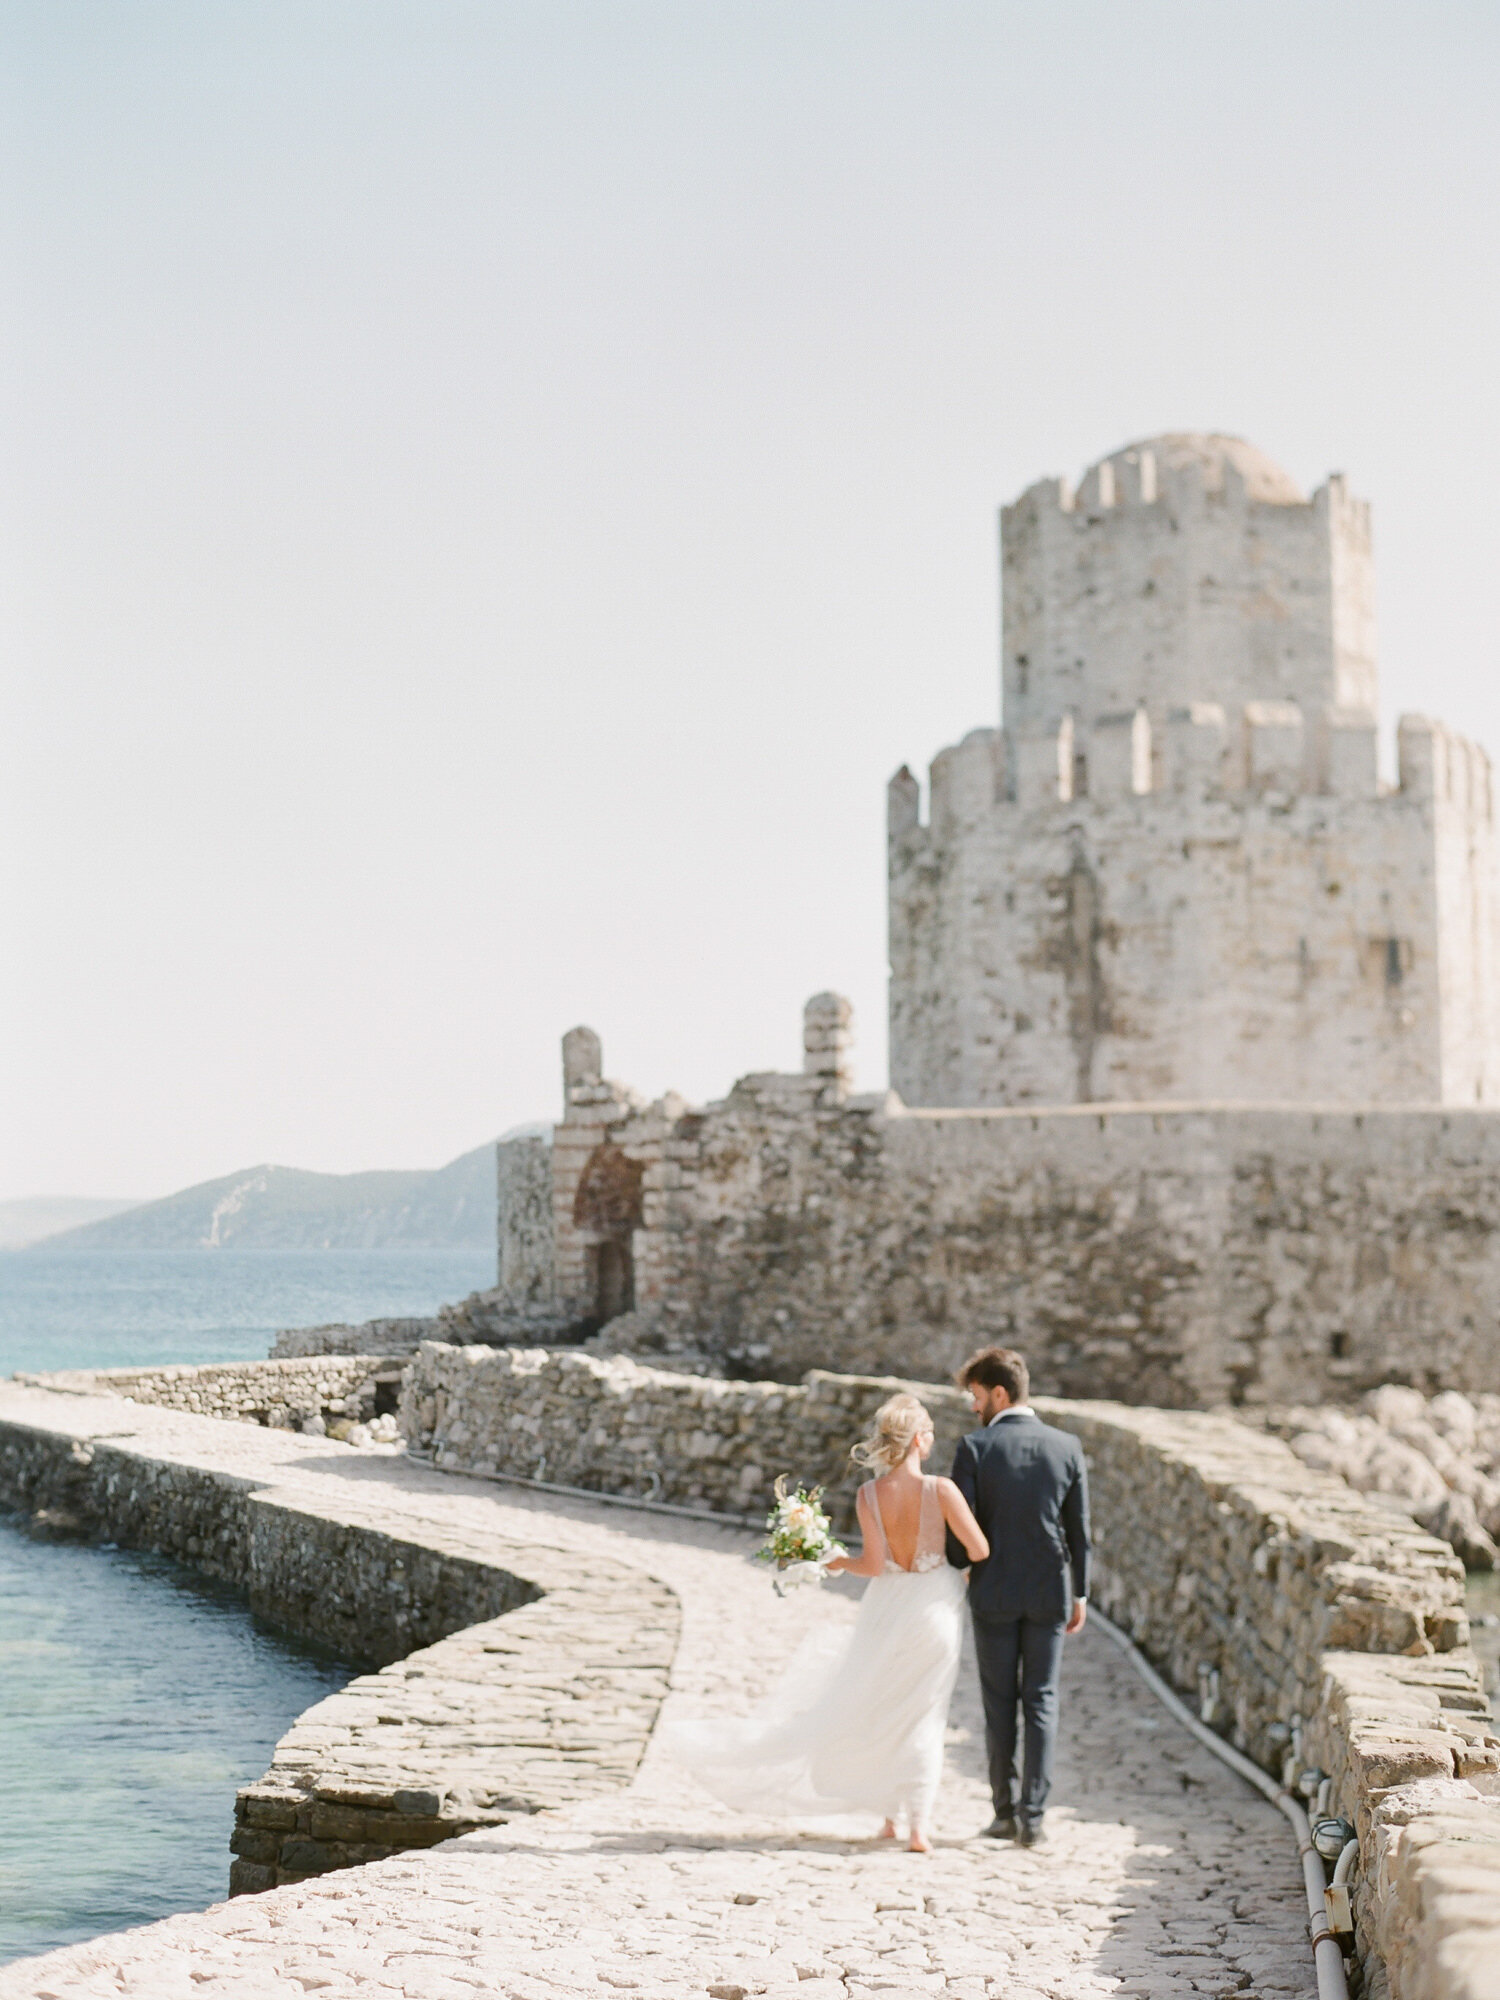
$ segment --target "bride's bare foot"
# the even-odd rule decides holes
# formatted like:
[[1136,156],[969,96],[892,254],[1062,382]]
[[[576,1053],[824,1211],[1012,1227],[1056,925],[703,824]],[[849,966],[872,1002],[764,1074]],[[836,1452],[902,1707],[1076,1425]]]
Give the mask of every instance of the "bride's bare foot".
[[886,1818],[877,1837],[880,1840],[894,1840],[897,1836],[897,1831],[894,1821]]
[[927,1854],[932,1852],[931,1844],[926,1835],[918,1829],[913,1828],[908,1841],[908,1852]]

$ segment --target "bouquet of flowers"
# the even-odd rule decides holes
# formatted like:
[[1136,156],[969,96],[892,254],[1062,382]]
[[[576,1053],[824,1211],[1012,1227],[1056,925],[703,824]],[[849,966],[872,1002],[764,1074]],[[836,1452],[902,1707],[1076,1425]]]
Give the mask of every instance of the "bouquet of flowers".
[[787,1475],[780,1475],[774,1484],[775,1504],[767,1517],[767,1538],[756,1559],[776,1564],[777,1575],[772,1581],[779,1596],[790,1586],[806,1582],[821,1583],[827,1562],[848,1552],[833,1536],[828,1515],[820,1505],[823,1489],[798,1486],[789,1492]]

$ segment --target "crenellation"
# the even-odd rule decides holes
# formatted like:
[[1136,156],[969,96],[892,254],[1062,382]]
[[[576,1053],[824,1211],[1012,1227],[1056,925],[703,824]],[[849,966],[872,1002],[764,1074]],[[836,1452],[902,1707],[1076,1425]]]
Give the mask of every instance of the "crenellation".
[[1191,702],[1167,711],[1162,743],[1162,790],[1204,798],[1222,787],[1228,742],[1227,720],[1222,706],[1218,702]]
[[1322,787],[1330,796],[1347,799],[1374,799],[1379,796],[1377,724],[1375,718],[1352,710],[1329,709],[1324,712],[1322,735]]
[[[1044,720],[1031,734],[1007,733],[1006,740],[1009,799],[1023,808],[1043,807],[1071,801],[1074,795],[1075,767],[1075,727],[1071,714]],[[929,830],[936,836],[940,830],[934,817]]]
[[1132,710],[1097,717],[1091,729],[1087,761],[1087,796],[1101,803],[1115,802],[1152,791],[1152,731],[1144,705],[1138,705]]
[[1043,480],[1003,512],[1003,726],[975,730],[933,759],[926,824],[918,779],[904,766],[889,783],[891,1091],[853,1094],[848,1003],[827,992],[808,1003],[798,1072],[751,1074],[704,1108],[607,1083],[597,1035],[575,1029],[565,1057],[565,1098],[527,1251],[515,1250],[496,1311],[507,1325],[530,1284],[559,1327],[618,1351],[676,1355],[709,1372],[780,1379],[823,1364],[931,1373],[989,1338],[1026,1346],[1040,1387],[1181,1405],[1349,1397],[1389,1378],[1462,1389],[1500,1388],[1493,1330],[1500,1317],[1500,945],[1489,759],[1426,717],[1401,718],[1398,787],[1378,777],[1367,508],[1334,476],[1308,500],[1274,463],[1238,439],[1171,434],[1112,454],[1077,490]]
[[602,1048],[598,1035],[588,1027],[580,1026],[569,1031],[563,1038],[563,1073],[565,1090],[569,1092],[599,1083],[602,1065]]
[[889,782],[887,793],[887,817],[888,837],[895,844],[920,829],[921,787],[907,766],[903,765]]
[[1307,749],[1302,709],[1295,703],[1283,701],[1258,701],[1244,704],[1245,788],[1257,792],[1277,791],[1293,794],[1307,790]]

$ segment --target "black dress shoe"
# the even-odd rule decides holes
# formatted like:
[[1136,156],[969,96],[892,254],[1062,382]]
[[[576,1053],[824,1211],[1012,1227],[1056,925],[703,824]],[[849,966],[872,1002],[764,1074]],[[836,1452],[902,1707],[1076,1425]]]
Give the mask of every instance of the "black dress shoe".
[[1019,1845],[1028,1848],[1046,1844],[1048,1837],[1041,1821],[1033,1823],[1024,1823],[1019,1826],[1016,1836]]
[[1016,1839],[1018,1831],[1017,1822],[1012,1815],[997,1815],[983,1831],[982,1837],[997,1839]]

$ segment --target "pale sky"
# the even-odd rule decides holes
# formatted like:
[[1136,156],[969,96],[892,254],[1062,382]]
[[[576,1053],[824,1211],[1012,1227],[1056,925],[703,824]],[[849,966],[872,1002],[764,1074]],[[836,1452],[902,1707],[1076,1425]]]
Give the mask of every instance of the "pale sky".
[[1496,609],[1500,380],[1500,6],[1437,0],[1133,0],[533,0],[0,0],[4,683],[0,730],[0,1194],[152,1195],[262,1160],[329,1170],[434,1164],[558,1103],[558,1036],[579,1020],[602,1033],[610,1074],[705,1099],[751,1068],[796,1066],[804,997],[832,985],[857,1003],[861,1086],[885,1082],[884,781],[997,715],[997,505],[1143,434],[1190,427],[1245,434],[1310,486],[1338,468],[1375,507],[1385,717],[1420,707],[1500,748]]

